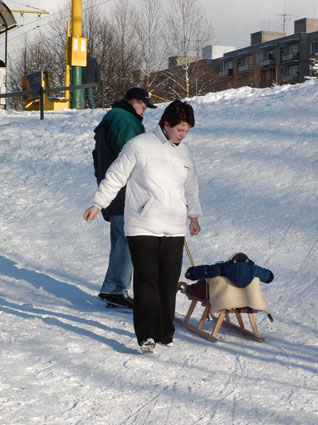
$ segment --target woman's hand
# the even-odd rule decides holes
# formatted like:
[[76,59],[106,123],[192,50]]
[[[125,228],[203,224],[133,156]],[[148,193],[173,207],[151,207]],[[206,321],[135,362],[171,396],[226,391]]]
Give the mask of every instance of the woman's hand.
[[192,236],[197,235],[200,231],[201,230],[200,226],[196,217],[192,217],[190,221],[190,235]]
[[91,207],[87,209],[84,213],[83,218],[88,222],[95,219],[100,210],[100,209],[95,206],[91,206]]

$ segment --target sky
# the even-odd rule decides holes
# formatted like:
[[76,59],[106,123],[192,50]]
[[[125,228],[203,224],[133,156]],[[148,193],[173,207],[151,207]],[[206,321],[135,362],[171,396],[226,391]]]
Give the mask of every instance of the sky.
[[[318,16],[318,3],[314,0],[269,0],[265,1],[259,0],[228,0],[224,1],[216,0],[201,0],[202,6],[206,12],[206,16],[211,18],[215,31],[215,38],[210,42],[220,45],[228,45],[240,48],[250,45],[250,34],[261,30],[282,31],[283,27],[283,14],[286,13],[286,30],[287,34],[293,33],[293,21],[305,17],[313,18]],[[48,11],[52,14],[67,4],[67,0],[56,0],[52,1],[44,0],[29,0],[24,3],[23,0],[16,1],[6,0],[5,2],[11,9],[29,9],[24,6],[26,4],[35,8],[39,8]],[[24,27],[10,32],[9,41],[12,39],[11,45],[18,42],[23,39],[22,34],[36,26],[37,15],[26,15],[22,19],[19,14],[15,14],[18,23],[24,23]],[[97,0],[97,3],[101,3],[99,7],[103,11],[107,12],[111,5],[116,0]],[[4,47],[4,36],[0,40],[0,55],[3,55]],[[130,0],[131,3],[140,3],[141,0]],[[47,21],[44,14],[41,19],[43,23]],[[25,25],[32,20],[33,24]],[[83,8],[85,4],[85,0],[83,0]],[[166,4],[166,0],[162,1]]]

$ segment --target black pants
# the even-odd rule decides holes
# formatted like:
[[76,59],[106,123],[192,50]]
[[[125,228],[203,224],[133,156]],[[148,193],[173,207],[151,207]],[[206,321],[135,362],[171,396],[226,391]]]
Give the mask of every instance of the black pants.
[[134,325],[135,331],[139,345],[148,338],[152,338],[157,342],[169,343],[172,340],[175,329],[173,323],[175,311],[176,291],[176,286],[181,272],[184,237],[165,237],[143,236],[133,236],[128,238],[129,247],[134,268],[133,289],[134,287]]

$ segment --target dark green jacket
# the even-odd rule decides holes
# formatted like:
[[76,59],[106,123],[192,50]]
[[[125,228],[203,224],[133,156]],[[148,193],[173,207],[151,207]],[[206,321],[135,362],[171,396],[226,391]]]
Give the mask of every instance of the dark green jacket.
[[[93,156],[96,180],[98,184],[103,180],[106,172],[109,167],[117,157],[125,144],[132,138],[140,134],[145,133],[145,129],[142,123],[143,117],[137,114],[134,108],[124,100],[114,102],[110,111],[106,113],[99,125],[95,129],[95,148],[93,152]],[[109,221],[109,216],[114,215],[124,215],[125,191],[125,187],[123,187],[107,209],[101,211],[105,220]]]

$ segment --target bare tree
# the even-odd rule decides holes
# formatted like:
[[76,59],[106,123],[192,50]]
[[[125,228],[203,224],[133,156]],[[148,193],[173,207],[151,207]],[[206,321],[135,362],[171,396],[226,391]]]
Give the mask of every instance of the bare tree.
[[162,4],[161,0],[142,0],[140,7],[134,9],[134,26],[136,31],[141,58],[141,66],[139,78],[139,83],[150,92],[155,90],[157,83],[156,81],[158,72],[166,61],[167,55],[167,51],[166,46],[163,40],[163,35]]
[[[51,84],[53,86],[64,86],[65,79],[66,57],[66,47],[67,39],[66,34],[67,26],[66,22],[71,20],[71,15],[72,11],[69,3],[65,3],[63,9],[59,11],[52,21],[47,22],[45,29],[41,29],[37,40],[43,56],[48,58],[48,62],[43,64],[45,70],[49,71]],[[35,48],[36,41],[34,45]]]
[[111,19],[113,26],[116,30],[116,49],[113,53],[113,60],[115,64],[117,72],[113,77],[113,82],[123,94],[127,88],[133,85],[134,77],[134,71],[140,68],[140,56],[138,50],[136,49],[137,41],[135,37],[135,33],[131,18],[133,14],[133,9],[129,5],[128,0],[117,0],[112,10],[112,14]]
[[[66,48],[66,20],[70,20],[71,8],[58,12],[53,19],[44,24],[35,37],[31,40],[25,38],[21,46],[10,54],[10,63],[9,80],[8,85],[10,90],[14,91],[18,91],[22,89],[22,77],[28,74],[40,71],[48,71],[50,78],[50,86],[64,86],[65,70],[65,64],[66,60],[65,56]],[[10,100],[10,107],[21,108],[25,105],[18,97]]]
[[[167,77],[174,80],[173,90],[176,95],[190,97],[191,78],[195,73],[196,67],[191,64],[201,58],[201,50],[209,41],[211,42],[214,35],[213,28],[211,21],[206,17],[198,0],[168,0],[168,9],[165,16],[168,30],[165,38],[169,51],[170,55],[175,57],[175,70],[170,69],[167,73]],[[170,63],[170,68],[174,68]]]
[[[136,32],[132,22],[132,9],[128,4],[128,0],[117,0],[112,10],[110,18],[102,15],[97,7],[97,0],[89,0],[83,9],[83,35],[87,37],[88,43],[92,49],[93,53],[100,65],[102,78],[105,84],[104,97],[107,105],[111,104],[114,99],[121,97],[127,89],[133,85],[135,71],[140,68],[140,57],[137,47]],[[27,74],[42,70],[50,73],[51,86],[64,86],[66,58],[66,21],[71,19],[71,5],[66,6],[50,21],[45,26],[32,41],[25,40],[21,45],[10,57],[10,73],[9,86],[11,90],[20,90],[22,77]],[[97,92],[97,101],[100,96]],[[19,105],[15,101],[14,106]]]
[[[53,36],[54,27],[50,27],[46,32],[45,38],[41,31],[30,42],[26,37],[23,44],[21,42],[21,47],[15,50],[10,56],[9,80],[8,83],[9,90],[18,91],[22,89],[22,80],[23,76],[40,71],[48,71],[50,78],[50,86],[63,86],[65,74],[65,50],[66,38],[65,36],[66,28],[65,28],[63,37],[57,38],[55,32]],[[19,98],[14,98],[9,100],[9,106],[19,109],[23,108],[24,102]]]
[[[104,92],[104,99],[106,104],[109,105],[112,103],[113,99],[117,97],[118,93],[117,87],[111,83],[116,69],[115,63],[113,59],[114,53],[117,47],[117,39],[116,32],[111,24],[105,15],[101,14],[96,4],[96,0],[92,0],[88,2],[87,1],[85,9],[83,9],[83,34],[87,39],[87,43],[90,48],[92,53],[97,60],[99,64],[101,72],[101,77],[104,82],[105,89]],[[97,104],[100,99],[100,92],[95,93]]]

